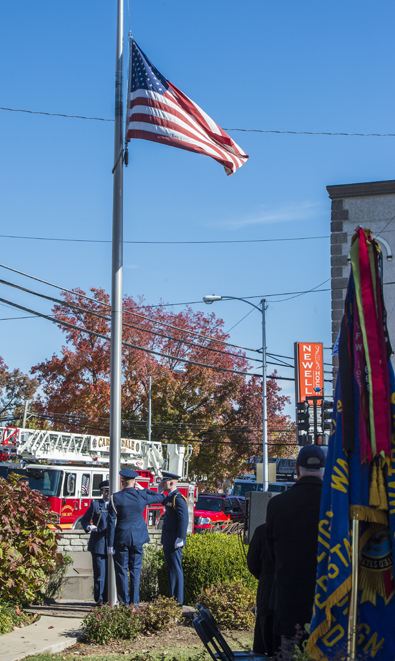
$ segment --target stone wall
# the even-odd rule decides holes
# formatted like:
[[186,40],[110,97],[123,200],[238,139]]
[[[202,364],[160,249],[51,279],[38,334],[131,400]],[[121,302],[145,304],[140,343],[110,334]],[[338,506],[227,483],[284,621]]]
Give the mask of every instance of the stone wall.
[[82,552],[87,551],[87,548],[89,540],[89,534],[87,534],[83,531],[66,530],[64,531],[61,539],[59,540],[58,547],[59,552],[65,553],[78,552],[76,551]]
[[[331,210],[331,279],[332,301],[331,305],[332,321],[332,344],[336,343],[344,310],[346,290],[350,271],[349,254],[351,243],[351,239],[356,229],[360,226],[371,229],[374,237],[378,240],[383,253],[384,262],[383,266],[384,274],[384,298],[388,317],[387,324],[392,345],[395,349],[395,260],[391,258],[395,250],[395,181],[385,181],[359,184],[328,186],[327,190],[332,201]],[[338,357],[333,355],[333,388],[335,387],[338,365]],[[395,368],[394,358],[391,359]]]
[[[63,553],[88,552],[89,533],[87,534],[83,531],[67,530],[62,532],[62,537],[59,541],[58,546],[58,550]],[[161,533],[156,531],[149,531],[150,538],[150,542],[156,545],[160,545]]]

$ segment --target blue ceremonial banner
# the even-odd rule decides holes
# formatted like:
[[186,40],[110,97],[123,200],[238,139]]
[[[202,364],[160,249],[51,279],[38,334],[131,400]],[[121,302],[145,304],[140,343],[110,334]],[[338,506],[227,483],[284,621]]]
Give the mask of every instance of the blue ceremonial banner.
[[[361,463],[360,448],[360,425],[355,423],[353,449],[345,450],[343,439],[345,424],[339,373],[336,389],[332,424],[322,494],[319,529],[317,582],[313,615],[307,649],[315,659],[330,659],[341,650],[346,653],[349,638],[348,619],[352,577],[351,554],[352,540],[350,520],[357,517],[360,521],[359,548],[360,554],[357,629],[357,654],[373,658],[377,661],[395,661],[395,617],[394,574],[395,526],[395,382],[393,368],[389,362],[391,409],[391,458],[380,456],[371,463]],[[354,421],[360,420],[361,404],[357,384],[354,378]]]

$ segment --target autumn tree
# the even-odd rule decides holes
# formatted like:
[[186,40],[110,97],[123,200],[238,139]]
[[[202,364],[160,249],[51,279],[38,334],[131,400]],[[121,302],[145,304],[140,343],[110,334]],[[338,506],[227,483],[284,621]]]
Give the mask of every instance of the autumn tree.
[[[190,469],[196,476],[220,483],[226,476],[235,477],[245,465],[246,458],[256,450],[262,419],[258,406],[260,379],[246,377],[249,365],[244,353],[226,344],[229,337],[223,331],[224,322],[213,313],[206,315],[187,308],[178,312],[169,312],[165,306],[151,307],[126,295],[123,301],[122,401],[123,435],[136,438],[147,438],[149,376],[152,376],[152,439],[162,442],[192,444],[194,450]],[[94,300],[88,300],[81,290],[63,294],[64,303],[56,305],[53,312],[57,319],[76,328],[60,326],[67,337],[60,356],[55,355],[32,369],[44,392],[35,406],[58,427],[72,431],[108,433],[110,394],[109,296],[102,290],[93,288],[91,292]],[[270,415],[280,415],[286,400],[279,395],[279,388],[275,385],[268,387]],[[286,416],[276,421],[277,426],[287,427]],[[175,367],[182,367],[186,370],[181,374],[174,372]],[[92,334],[83,333],[77,328],[90,330]]]
[[37,389],[38,385],[37,381],[24,374],[17,368],[10,371],[4,360],[0,356],[0,414],[2,421],[2,425],[20,425],[22,421],[24,405],[26,401],[31,400]]

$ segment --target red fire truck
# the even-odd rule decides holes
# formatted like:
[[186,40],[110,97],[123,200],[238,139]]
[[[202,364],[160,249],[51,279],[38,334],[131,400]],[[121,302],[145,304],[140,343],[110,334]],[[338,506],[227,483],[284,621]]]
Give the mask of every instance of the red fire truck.
[[[81,529],[81,518],[87,510],[92,500],[101,497],[99,486],[101,480],[108,479],[109,437],[62,432],[16,428],[0,428],[0,476],[5,477],[13,472],[28,480],[30,488],[39,490],[51,504],[51,509],[59,515],[59,523],[62,529]],[[164,444],[142,440],[121,438],[121,468],[131,468],[139,473],[138,483],[141,487],[156,490],[161,478],[161,471],[166,470],[183,476],[178,487],[187,500],[189,509],[189,527],[188,532],[192,532],[194,516],[194,506],[197,496],[196,484],[186,482],[188,474],[188,464],[192,451],[191,446]],[[144,510],[148,528],[153,528],[165,509],[159,505],[152,505]],[[166,457],[162,452],[166,447]]]

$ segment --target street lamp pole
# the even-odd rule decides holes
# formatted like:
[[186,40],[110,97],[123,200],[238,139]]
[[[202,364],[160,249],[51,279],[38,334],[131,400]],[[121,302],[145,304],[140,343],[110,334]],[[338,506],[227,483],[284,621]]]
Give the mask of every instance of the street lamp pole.
[[267,492],[269,483],[268,468],[268,450],[267,427],[267,368],[266,345],[266,300],[262,298],[261,303],[262,325],[262,370],[263,414],[263,437],[262,441],[263,445],[263,490]]
[[203,301],[207,304],[211,304],[217,301],[226,300],[238,300],[248,304],[260,312],[262,317],[262,394],[262,411],[263,415],[262,424],[262,448],[263,454],[262,458],[263,466],[263,490],[268,491],[269,480],[268,477],[268,450],[267,427],[267,369],[266,346],[266,299],[261,299],[261,308],[250,301],[246,299],[238,297],[217,295],[208,295],[203,297]]

